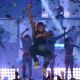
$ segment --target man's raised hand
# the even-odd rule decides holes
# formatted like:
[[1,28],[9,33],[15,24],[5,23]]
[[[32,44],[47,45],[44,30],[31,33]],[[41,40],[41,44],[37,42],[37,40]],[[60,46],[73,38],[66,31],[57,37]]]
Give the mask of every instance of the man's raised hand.
[[30,2],[27,6],[27,10],[30,10],[32,6],[32,4]]

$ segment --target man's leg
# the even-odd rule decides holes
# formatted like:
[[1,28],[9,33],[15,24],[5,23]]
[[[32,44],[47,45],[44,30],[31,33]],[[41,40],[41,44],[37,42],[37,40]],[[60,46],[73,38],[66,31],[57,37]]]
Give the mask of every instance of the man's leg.
[[32,57],[30,55],[28,58],[28,62],[29,74],[29,80],[32,80]]
[[35,67],[38,67],[39,66],[39,62],[37,57],[38,53],[38,47],[33,45],[30,49],[30,53],[35,63]]
[[53,79],[54,75],[54,67],[55,59],[56,58],[52,59],[50,63],[51,72],[51,76]]
[[50,62],[50,58],[48,57],[44,57],[44,62],[42,70],[43,72],[43,80],[47,79],[46,78],[46,74],[47,68]]
[[45,78],[46,74],[46,70],[52,59],[52,57],[50,51],[47,49],[45,49],[42,54],[43,54],[44,59],[43,70],[43,75]]
[[23,56],[22,63],[22,74],[23,80],[26,80],[26,58],[27,57]]
[[66,69],[65,74],[65,80],[69,80],[68,79],[67,77],[69,76],[67,76],[68,74],[69,62],[68,58],[66,56],[65,61],[65,65]]
[[71,72],[71,78],[73,78],[73,66],[71,64],[70,68]]
[[72,56],[70,64],[71,75],[71,78],[73,78],[73,68],[74,60]]
[[67,76],[68,74],[68,67],[66,66],[65,76],[65,80],[68,80]]
[[38,61],[38,59],[36,55],[37,55],[38,52],[37,49],[38,51],[37,46],[32,46],[30,49],[30,53],[34,61],[34,62]]

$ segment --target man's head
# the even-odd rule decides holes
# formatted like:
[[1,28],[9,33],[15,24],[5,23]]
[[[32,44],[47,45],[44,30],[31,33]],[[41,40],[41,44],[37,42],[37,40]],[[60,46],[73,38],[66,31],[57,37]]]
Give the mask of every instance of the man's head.
[[65,40],[66,43],[70,43],[73,42],[72,38],[71,37],[67,37]]
[[38,22],[37,27],[37,31],[40,32],[44,32],[45,30],[45,26],[43,22]]
[[27,33],[24,37],[24,39],[29,39],[30,37]]

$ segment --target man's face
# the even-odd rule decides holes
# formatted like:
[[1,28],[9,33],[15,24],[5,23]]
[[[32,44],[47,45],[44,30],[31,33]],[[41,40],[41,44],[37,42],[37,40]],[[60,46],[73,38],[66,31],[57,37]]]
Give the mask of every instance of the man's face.
[[38,30],[39,32],[43,32],[44,31],[44,27],[42,26],[38,26]]
[[68,38],[66,42],[68,44],[72,43],[71,42],[70,38]]

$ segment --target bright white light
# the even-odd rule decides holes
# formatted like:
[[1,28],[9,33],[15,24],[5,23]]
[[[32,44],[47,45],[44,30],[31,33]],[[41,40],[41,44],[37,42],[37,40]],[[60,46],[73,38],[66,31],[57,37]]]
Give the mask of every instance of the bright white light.
[[[15,69],[11,68],[1,68],[0,71],[0,80],[3,80],[4,78],[8,78],[8,80],[12,80],[15,79]],[[18,71],[20,70],[18,69],[17,69]]]
[[70,17],[70,12],[68,11],[64,11],[64,16],[65,18]]
[[[60,75],[58,76],[62,77],[61,74],[61,72],[64,72],[64,78],[65,76],[65,68],[54,68],[54,74],[56,75]],[[77,79],[80,79],[80,68],[73,68],[73,77]],[[71,77],[71,72],[69,67],[68,72],[68,79],[72,78]],[[46,69],[49,71],[50,69],[51,68]]]
[[55,47],[59,47],[63,48],[64,46],[64,44],[55,44]]
[[44,18],[48,18],[49,17],[46,11],[42,13],[42,17]]

